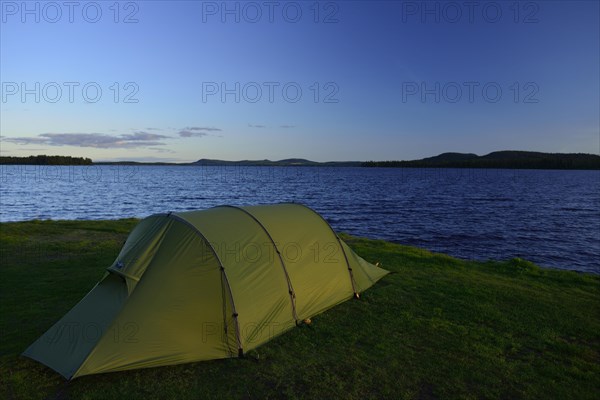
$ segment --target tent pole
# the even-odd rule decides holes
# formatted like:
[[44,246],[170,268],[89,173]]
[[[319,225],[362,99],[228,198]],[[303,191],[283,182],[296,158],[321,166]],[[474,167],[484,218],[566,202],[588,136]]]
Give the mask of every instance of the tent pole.
[[299,320],[297,313],[295,302],[295,292],[293,288],[292,283],[286,268],[282,255],[273,238],[268,231],[264,225],[252,214],[248,211],[240,207],[228,205],[218,206],[221,207],[227,207],[236,209],[246,214],[254,220],[263,230],[271,241],[277,254],[279,258],[284,272],[288,287],[288,290],[292,307],[292,313],[294,319],[297,325]]
[[[238,347],[238,356],[243,356],[243,349],[241,341],[240,331],[238,318],[238,314],[235,307],[235,304],[230,284],[226,274],[224,266],[220,258],[212,245],[204,235],[201,231],[192,224],[186,220],[178,216],[173,214],[169,214],[167,218],[172,218],[178,221],[183,223],[191,228],[208,246],[211,251],[215,257],[220,267],[221,272],[223,281],[228,290],[232,308],[232,316],[235,322],[236,334],[236,339]],[[224,321],[225,329],[227,325],[227,321]]]
[[335,237],[337,241],[346,262],[347,268],[349,272],[352,288],[354,294],[354,298],[359,299],[360,295],[357,290],[354,277],[353,272],[351,267],[346,253],[342,245],[341,240],[335,231],[326,219],[321,215],[311,208],[301,203],[289,203],[301,206],[306,208],[318,216],[329,228]]

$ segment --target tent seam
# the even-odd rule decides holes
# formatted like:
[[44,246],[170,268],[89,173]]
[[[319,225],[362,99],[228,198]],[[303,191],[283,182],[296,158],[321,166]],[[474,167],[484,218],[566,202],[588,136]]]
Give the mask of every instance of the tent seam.
[[[170,213],[166,216],[182,223],[183,223],[191,228],[201,239],[205,241],[215,257],[220,267],[225,284],[229,292],[232,308],[232,315],[235,321],[236,335],[236,339],[238,347],[238,354],[239,356],[243,355],[243,348],[241,342],[238,314],[236,310],[234,298],[224,266],[212,244],[200,230],[190,222],[183,218],[174,214]],[[224,330],[227,326],[227,321],[224,321]]]
[[354,297],[358,298],[359,294],[357,290],[352,268],[346,253],[342,245],[341,240],[333,228],[325,218],[314,210],[304,204],[300,203],[287,203],[290,204],[297,205],[305,208],[309,210],[320,218],[329,228],[335,237],[337,241],[346,262],[349,273],[352,289],[354,293]]
[[[121,306],[121,309],[117,312],[112,320],[108,326],[109,327],[106,331],[102,333],[94,346],[90,350],[81,363],[70,375],[67,379],[69,381],[76,377],[79,372],[88,361],[95,352],[98,344],[106,335],[110,330],[114,323],[114,322],[119,316],[123,310],[125,305],[129,299],[132,293],[129,292],[129,285],[124,274],[111,270],[110,267],[105,270],[109,275],[105,276],[102,280],[97,283],[88,294],[94,289],[105,279],[112,274],[121,278],[125,285],[125,289],[127,292],[127,297]],[[152,215],[146,218],[157,217],[168,217],[168,214],[162,213],[158,213]],[[81,303],[85,297],[80,300]],[[136,281],[139,282],[141,277]]]
[[271,235],[264,225],[260,221],[258,218],[248,211],[240,207],[230,205],[218,206],[221,207],[227,207],[236,209],[244,213],[253,219],[263,230],[271,241],[275,249],[281,263],[282,268],[284,272],[288,287],[288,290],[292,307],[292,315],[297,324],[299,319],[297,313],[295,301],[295,292],[286,266],[280,251],[276,243]]

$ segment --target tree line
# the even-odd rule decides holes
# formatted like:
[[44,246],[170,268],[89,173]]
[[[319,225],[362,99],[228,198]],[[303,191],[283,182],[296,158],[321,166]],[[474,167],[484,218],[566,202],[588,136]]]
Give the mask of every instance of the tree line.
[[89,158],[65,156],[58,156],[38,155],[36,156],[19,157],[7,156],[0,156],[0,164],[25,165],[91,165],[93,161]]

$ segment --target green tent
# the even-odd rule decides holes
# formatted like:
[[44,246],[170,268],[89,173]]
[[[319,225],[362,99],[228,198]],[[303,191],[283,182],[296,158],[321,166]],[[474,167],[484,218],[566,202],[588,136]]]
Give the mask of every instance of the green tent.
[[118,257],[98,284],[71,310],[26,350],[23,354],[52,368],[68,379],[91,374],[240,356],[319,313],[353,297],[371,286],[388,272],[365,261],[340,240],[326,221],[313,210],[298,204],[271,205],[242,207],[223,206],[197,211],[153,215],[142,220],[132,231]]

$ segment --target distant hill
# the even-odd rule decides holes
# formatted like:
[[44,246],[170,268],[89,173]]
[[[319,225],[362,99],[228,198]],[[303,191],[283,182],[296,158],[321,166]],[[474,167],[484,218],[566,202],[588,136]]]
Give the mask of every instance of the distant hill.
[[132,161],[100,161],[98,162],[93,162],[94,165],[116,165],[139,166],[186,166],[192,164],[186,163],[162,162],[154,162]]
[[470,153],[443,153],[437,156],[411,161],[370,161],[360,164],[365,167],[396,167],[419,168],[490,168],[513,169],[586,169],[595,170],[600,169],[600,155],[577,153],[549,153],[522,151],[496,151],[483,156]]
[[326,166],[349,167],[361,167],[362,161],[339,161],[318,162],[300,158],[291,158],[275,161],[266,159],[262,160],[243,160],[235,161],[212,159],[201,159],[197,161],[189,163],[155,162],[121,161],[114,161],[93,162],[97,165],[155,165],[166,166],[170,165],[183,166]]
[[209,159],[201,159],[195,162],[191,163],[192,165],[205,166],[330,166],[347,167],[351,166],[358,167],[363,163],[359,161],[343,161],[339,162],[335,161],[323,162],[318,162],[300,158],[291,158],[276,161],[266,160],[268,159],[260,160],[251,160],[229,161]]

